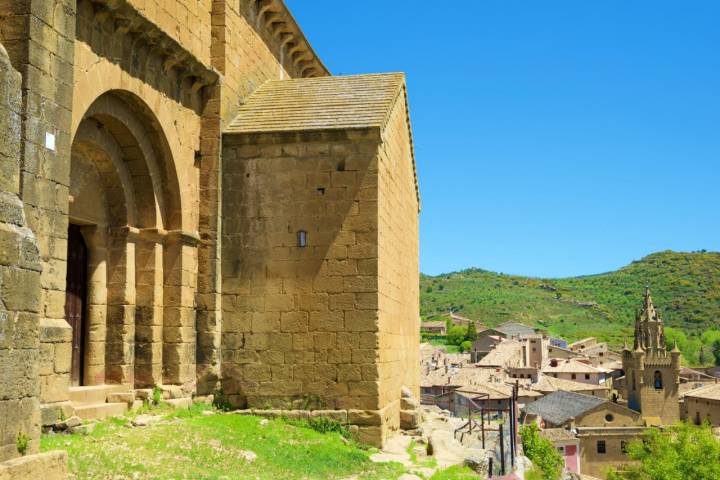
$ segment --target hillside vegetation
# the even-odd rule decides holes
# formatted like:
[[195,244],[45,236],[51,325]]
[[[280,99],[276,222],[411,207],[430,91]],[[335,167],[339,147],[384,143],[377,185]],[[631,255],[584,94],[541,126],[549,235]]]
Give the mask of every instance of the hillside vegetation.
[[689,363],[712,363],[712,343],[720,338],[720,252],[684,253],[665,251],[650,255],[616,271],[596,275],[558,279],[542,279],[507,275],[474,268],[458,272],[436,276],[421,276],[421,312],[423,319],[438,320],[450,309],[490,327],[509,320],[518,321],[547,330],[551,334],[573,340],[595,335],[617,349],[626,337],[631,341],[636,310],[641,306],[645,284],[650,284],[654,303],[668,326],[668,335],[673,342],[676,338]]

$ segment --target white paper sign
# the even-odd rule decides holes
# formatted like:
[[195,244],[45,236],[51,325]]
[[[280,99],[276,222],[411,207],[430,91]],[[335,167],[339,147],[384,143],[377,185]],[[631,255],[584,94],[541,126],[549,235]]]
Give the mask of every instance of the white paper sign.
[[51,133],[47,132],[46,131],[45,143],[45,147],[51,151],[55,151],[56,147],[55,135]]

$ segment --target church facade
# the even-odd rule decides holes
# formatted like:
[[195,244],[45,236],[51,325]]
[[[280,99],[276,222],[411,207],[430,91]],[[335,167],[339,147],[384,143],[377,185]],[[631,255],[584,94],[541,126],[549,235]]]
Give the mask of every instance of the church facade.
[[0,424],[0,461],[17,456],[15,440],[20,433],[30,435],[30,452],[37,450],[40,427],[64,417],[102,415],[123,411],[122,400],[139,390],[160,387],[174,400],[221,394],[235,408],[294,408],[312,399],[317,409],[340,411],[365,443],[380,445],[399,426],[401,389],[419,397],[418,214],[420,205],[404,74],[387,74],[334,77],[324,65],[281,0],[55,0],[47,2],[0,0],[0,112],[4,126],[0,144],[0,270],[2,274],[0,313],[0,410],[9,420]]

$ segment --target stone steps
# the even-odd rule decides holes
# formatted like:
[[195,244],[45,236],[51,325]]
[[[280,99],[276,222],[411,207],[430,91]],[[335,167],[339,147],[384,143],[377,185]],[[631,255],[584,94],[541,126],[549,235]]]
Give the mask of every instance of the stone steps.
[[96,403],[94,404],[88,404],[75,407],[75,415],[84,421],[90,420],[103,419],[110,417],[121,416],[125,415],[128,410],[128,403]]
[[70,400],[74,406],[90,405],[100,403],[106,403],[109,394],[131,392],[133,391],[130,387],[122,385],[99,385],[94,386],[70,387],[69,392]]
[[109,417],[125,415],[132,403],[127,401],[135,398],[132,389],[126,385],[99,385],[93,386],[72,387],[69,389],[71,405],[74,407],[75,415],[84,421],[104,419]]

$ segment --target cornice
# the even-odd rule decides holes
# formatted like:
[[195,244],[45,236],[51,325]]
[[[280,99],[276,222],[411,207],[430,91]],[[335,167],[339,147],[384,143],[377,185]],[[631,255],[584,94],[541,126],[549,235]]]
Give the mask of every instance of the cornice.
[[249,0],[254,4],[258,26],[264,26],[268,31],[279,43],[285,54],[301,77],[316,77],[332,75],[317,55],[290,11],[282,0]]
[[146,45],[149,50],[162,57],[165,74],[174,69],[178,72],[179,77],[183,79],[188,78],[192,79],[192,89],[195,93],[205,86],[213,85],[219,80],[220,76],[216,71],[206,65],[185,48],[177,41],[137,10],[125,0],[89,0],[93,6],[95,21],[104,24],[110,24],[113,32],[119,35],[128,35],[132,37],[133,44],[137,46]]

